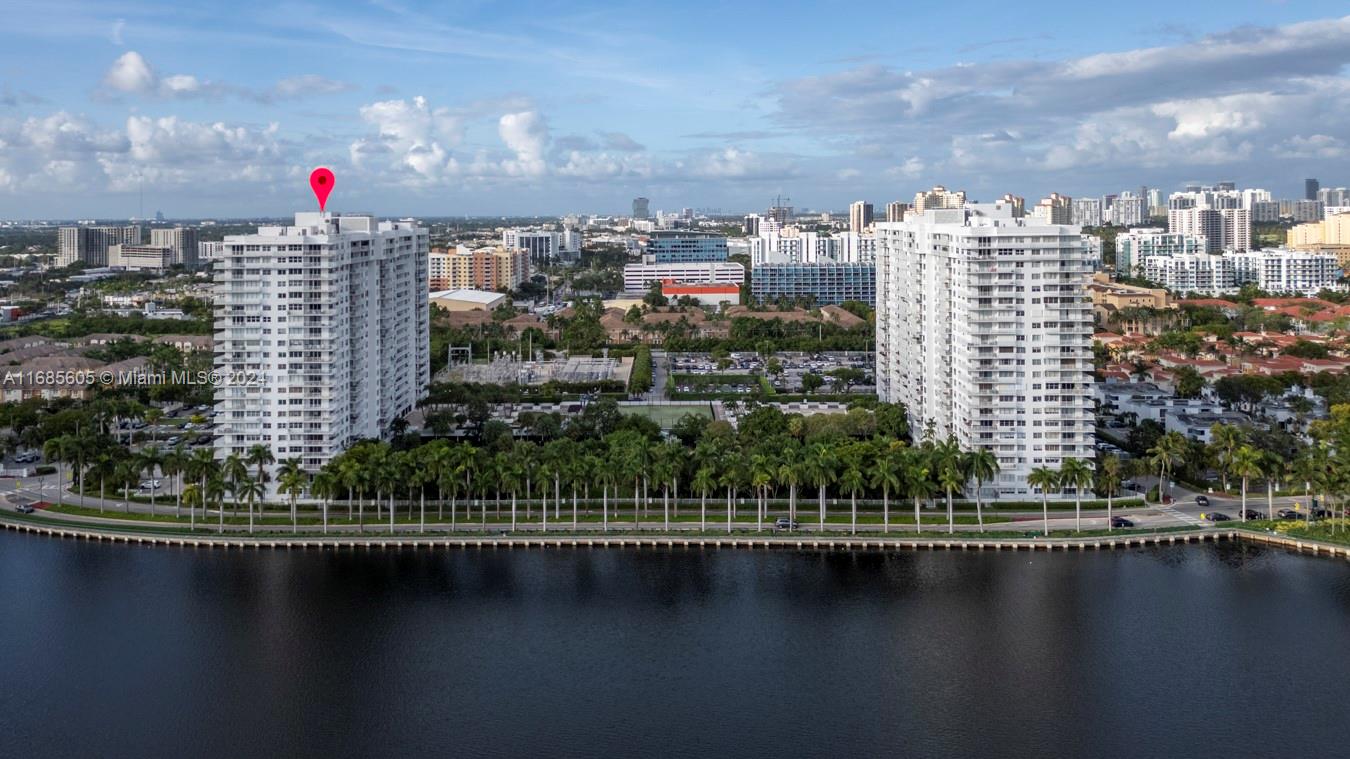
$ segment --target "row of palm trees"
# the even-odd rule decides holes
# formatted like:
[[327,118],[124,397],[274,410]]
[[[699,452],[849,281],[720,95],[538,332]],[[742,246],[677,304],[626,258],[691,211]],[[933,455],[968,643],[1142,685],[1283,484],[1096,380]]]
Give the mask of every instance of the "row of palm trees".
[[[583,510],[589,520],[598,494],[600,527],[607,531],[622,509],[637,524],[652,517],[657,499],[664,528],[680,516],[681,492],[687,503],[697,498],[700,529],[708,529],[711,502],[724,498],[726,530],[731,531],[744,498],[753,498],[756,529],[764,530],[772,501],[787,496],[789,519],[796,524],[803,494],[814,488],[816,519],[822,529],[827,525],[830,496],[849,499],[849,531],[857,531],[859,499],[880,496],[882,530],[891,531],[893,501],[910,502],[915,532],[923,532],[923,507],[945,503],[948,532],[955,532],[955,500],[973,492],[979,529],[984,530],[984,496],[999,472],[998,458],[988,449],[964,450],[952,439],[910,445],[887,436],[866,440],[841,439],[803,444],[792,438],[775,438],[756,445],[731,437],[705,436],[693,447],[623,428],[597,440],[558,439],[542,444],[524,441],[493,448],[439,440],[403,450],[375,441],[360,442],[312,473],[297,458],[277,462],[264,445],[217,462],[210,451],[161,450],[151,445],[132,455],[114,445],[90,452],[72,435],[51,439],[43,449],[49,461],[72,465],[78,490],[89,493],[96,482],[101,505],[109,487],[115,493],[133,490],[142,476],[170,478],[176,516],[186,507],[192,527],[215,509],[218,529],[224,530],[225,502],[246,506],[250,532],[263,513],[269,492],[285,499],[293,527],[298,529],[301,500],[319,507],[323,531],[328,532],[331,506],[344,504],[348,518],[364,529],[368,507],[394,531],[399,508],[416,509],[419,529],[426,528],[428,499],[441,523],[448,513],[452,530],[460,518],[487,523],[489,507],[515,529],[521,518],[540,521],[545,530],[551,520],[578,528]],[[1048,496],[1056,491],[1072,491],[1080,530],[1082,495],[1101,483],[1110,500],[1120,482],[1119,460],[1108,458],[1099,479],[1089,460],[1067,459],[1058,470],[1039,468],[1030,483],[1041,491],[1045,533],[1049,533]],[[151,512],[157,512],[156,490],[150,489]]]

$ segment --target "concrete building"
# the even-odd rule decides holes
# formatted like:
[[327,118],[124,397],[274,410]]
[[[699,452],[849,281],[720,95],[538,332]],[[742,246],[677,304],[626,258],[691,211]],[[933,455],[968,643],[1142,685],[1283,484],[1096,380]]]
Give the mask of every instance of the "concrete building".
[[1315,178],[1307,178],[1305,181],[1305,191],[1304,200],[1316,200],[1320,187],[1319,181]]
[[639,263],[629,264],[624,267],[624,287],[626,292],[639,292],[647,290],[652,283],[671,282],[685,284],[700,284],[711,283],[740,285],[745,279],[745,270],[742,264],[731,262],[696,262],[692,263],[679,263],[653,264]]
[[633,199],[631,206],[632,208],[632,218],[637,219],[645,220],[650,218],[649,199],[644,197],[638,197]]
[[899,201],[894,201],[886,204],[886,222],[896,222],[903,221],[906,214],[910,209],[910,204]]
[[878,225],[876,377],[881,400],[906,404],[915,435],[931,434],[936,441],[952,437],[965,449],[986,448],[997,456],[1001,469],[995,481],[986,485],[988,496],[1027,499],[1037,495],[1025,480],[1035,467],[1057,468],[1066,458],[1092,459],[1094,452],[1091,337],[1094,325],[1085,287],[1088,275],[1079,227],[1015,218],[1007,205],[975,205],[911,215],[902,223]]
[[1169,232],[1161,228],[1151,227],[1133,229],[1127,232],[1119,233],[1116,238],[1116,271],[1123,276],[1137,276],[1139,266],[1144,259],[1150,256],[1166,256],[1202,253],[1209,249],[1205,236]]
[[142,241],[142,228],[136,224],[126,226],[84,226],[62,227],[58,229],[58,253],[56,265],[63,267],[78,263],[82,263],[92,267],[108,266],[108,249],[115,245],[139,245]]
[[158,247],[169,247],[173,253],[173,264],[194,267],[198,265],[199,254],[198,231],[194,228],[182,227],[158,228],[150,230],[150,245]]
[[1041,223],[1046,224],[1067,225],[1072,223],[1072,198],[1053,193],[1039,201],[1032,211],[1032,217]]
[[1223,255],[1202,253],[1145,256],[1139,265],[1144,278],[1169,290],[1180,294],[1193,293],[1214,296],[1230,293],[1236,289],[1237,283],[1233,259]]
[[917,214],[923,214],[926,210],[937,209],[947,209],[964,207],[966,200],[966,195],[964,191],[949,192],[942,186],[936,186],[929,191],[916,193],[912,206],[913,212]]
[[565,259],[562,247],[562,235],[556,231],[532,229],[509,228],[503,231],[501,244],[503,248],[527,250],[532,265],[539,266],[556,263]]
[[492,311],[501,305],[508,302],[506,294],[465,288],[434,291],[429,294],[430,303],[451,312],[458,312],[479,310],[484,311]]
[[859,301],[872,305],[876,298],[876,267],[871,263],[820,262],[816,263],[800,263],[768,264],[752,269],[751,292],[757,300],[764,301],[809,299],[815,304],[837,304],[847,301]]
[[434,291],[445,290],[474,289],[491,291],[515,290],[531,276],[530,254],[523,249],[510,249],[502,247],[483,248],[472,250],[460,245],[454,251],[437,250],[428,254],[428,288]]
[[716,307],[723,303],[734,305],[738,304],[740,300],[740,286],[736,285],[705,284],[701,285],[687,285],[671,283],[662,283],[662,295],[674,302],[682,298],[691,298],[701,306]]
[[1075,225],[1097,227],[1102,225],[1103,219],[1102,208],[1100,199],[1094,198],[1079,198],[1072,201],[1071,223]]
[[108,250],[108,266],[118,267],[131,271],[165,272],[177,262],[177,256],[171,247],[148,245],[113,245]]
[[726,261],[728,256],[727,237],[711,232],[701,232],[686,230],[660,230],[652,232],[642,249],[644,263],[680,263]]
[[1140,287],[1111,281],[1106,273],[1095,273],[1086,288],[1093,306],[1093,314],[1097,323],[1121,334],[1154,334],[1158,325],[1157,320],[1133,316],[1137,309],[1151,309],[1156,311],[1175,310],[1178,306],[1165,289]]
[[1251,249],[1251,227],[1250,210],[1241,207],[1241,196],[1234,191],[1202,189],[1194,192],[1174,193],[1169,197],[1168,226],[1170,232],[1183,234],[1202,235],[1206,238],[1207,252],[1215,252],[1227,250],[1244,251]]
[[1302,224],[1292,227],[1287,234],[1287,247],[1297,250],[1322,252],[1335,255],[1340,266],[1344,269],[1350,266],[1350,213],[1343,213],[1325,218],[1320,221]]
[[1310,296],[1334,284],[1341,277],[1341,269],[1336,256],[1331,254],[1270,248],[1257,251],[1227,254],[1233,261],[1235,280],[1239,286],[1246,283],[1254,283],[1263,291],[1278,294],[1298,294]]
[[861,233],[872,225],[874,220],[873,205],[865,201],[855,201],[850,205],[849,214],[849,228],[852,233]]
[[1294,203],[1291,216],[1294,222],[1299,223],[1305,223],[1319,221],[1324,218],[1324,212],[1325,204],[1317,200],[1299,200]]
[[1147,199],[1127,191],[1120,194],[1113,203],[1110,212],[1110,220],[1113,226],[1129,227],[1143,224],[1148,217]]
[[267,488],[276,493],[275,467],[283,460],[295,457],[311,473],[358,439],[388,437],[391,423],[413,409],[427,391],[430,369],[427,284],[428,231],[410,220],[378,223],[372,216],[298,212],[293,226],[260,227],[256,233],[226,237],[224,255],[215,265],[215,367],[227,380],[216,387],[216,456],[245,455],[252,445],[268,446],[277,461]]
[[223,241],[202,241],[198,243],[198,250],[197,257],[199,263],[210,263],[222,257],[224,252],[224,245]]

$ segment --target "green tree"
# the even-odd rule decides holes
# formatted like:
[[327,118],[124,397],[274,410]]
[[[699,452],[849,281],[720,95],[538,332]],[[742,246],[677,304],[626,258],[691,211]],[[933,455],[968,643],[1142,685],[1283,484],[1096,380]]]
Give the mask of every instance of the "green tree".
[[1034,468],[1029,474],[1027,480],[1029,485],[1033,488],[1040,491],[1043,505],[1043,534],[1048,537],[1049,533],[1048,524],[1048,491],[1058,488],[1059,476],[1055,470],[1043,466]]
[[1075,509],[1075,530],[1081,533],[1081,508],[1082,494],[1085,489],[1091,488],[1094,480],[1094,473],[1092,467],[1086,459],[1074,458],[1067,458],[1062,462],[1058,475],[1058,484],[1060,488],[1070,487],[1074,489]]

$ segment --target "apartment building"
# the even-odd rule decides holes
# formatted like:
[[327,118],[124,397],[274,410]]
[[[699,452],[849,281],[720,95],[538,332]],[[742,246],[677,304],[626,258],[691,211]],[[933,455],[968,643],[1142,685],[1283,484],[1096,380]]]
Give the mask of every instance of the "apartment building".
[[1094,450],[1091,343],[1093,319],[1085,287],[1089,273],[1079,227],[1015,217],[1011,206],[975,204],[956,209],[931,210],[907,216],[903,222],[878,224],[876,328],[878,394],[883,401],[905,403],[915,435],[930,434],[937,440],[952,437],[966,449],[985,448],[997,455],[1001,471],[983,494],[993,497],[1026,498],[1035,495],[1026,478],[1035,467],[1057,468],[1067,458],[1091,459]]
[[815,263],[788,263],[770,264],[754,267],[751,282],[751,292],[756,299],[762,301],[810,299],[814,304],[838,304],[847,301],[860,301],[872,305],[876,298],[876,266],[872,263],[819,262]]
[[[387,437],[392,422],[407,413],[426,392],[429,380],[427,256],[429,232],[411,220],[377,222],[373,216],[298,212],[293,226],[260,227],[255,234],[228,236],[214,269],[216,346],[215,367],[225,379],[216,389],[217,458],[245,454],[253,445],[267,445],[278,462],[297,457],[306,470],[314,471],[358,439]],[[275,476],[267,487],[275,493]]]
[[867,229],[873,224],[874,218],[874,208],[871,203],[864,201],[855,201],[850,205],[849,214],[849,230],[854,233],[860,233]]
[[173,259],[173,264],[194,267],[199,263],[199,250],[198,233],[196,229],[188,227],[150,229],[150,245],[157,247],[167,247],[172,251]]
[[136,224],[126,226],[72,226],[58,228],[58,253],[56,265],[64,267],[77,263],[82,263],[92,267],[108,266],[108,249],[115,245],[139,245],[142,241],[142,228]]
[[1246,251],[1251,249],[1251,210],[1242,206],[1243,199],[1239,192],[1229,189],[1199,188],[1185,192],[1174,193],[1169,197],[1168,218],[1169,232],[1204,236],[1206,240],[1206,252],[1213,253],[1226,250]]
[[964,206],[966,201],[966,195],[964,191],[948,192],[945,187],[939,185],[926,192],[916,193],[912,205],[913,213],[922,215],[926,210],[959,208]]
[[1174,233],[1155,227],[1139,228],[1118,234],[1115,241],[1116,253],[1116,271],[1123,276],[1137,276],[1139,267],[1144,259],[1151,256],[1169,256],[1202,253],[1208,250],[1207,239],[1202,235]]
[[517,289],[531,275],[530,256],[527,250],[496,247],[471,250],[464,246],[458,246],[454,251],[437,250],[428,254],[428,286],[430,291],[473,289],[490,291],[511,290]]
[[721,234],[684,230],[658,230],[651,233],[642,249],[643,259],[645,263],[676,263],[726,261],[728,256],[727,238]]

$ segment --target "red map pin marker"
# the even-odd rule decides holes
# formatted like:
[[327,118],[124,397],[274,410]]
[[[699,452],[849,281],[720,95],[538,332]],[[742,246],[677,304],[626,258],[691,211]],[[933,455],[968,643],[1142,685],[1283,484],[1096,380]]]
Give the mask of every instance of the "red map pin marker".
[[318,167],[310,174],[310,185],[318,201],[321,212],[325,209],[326,202],[333,188],[335,180],[333,172],[325,167]]

